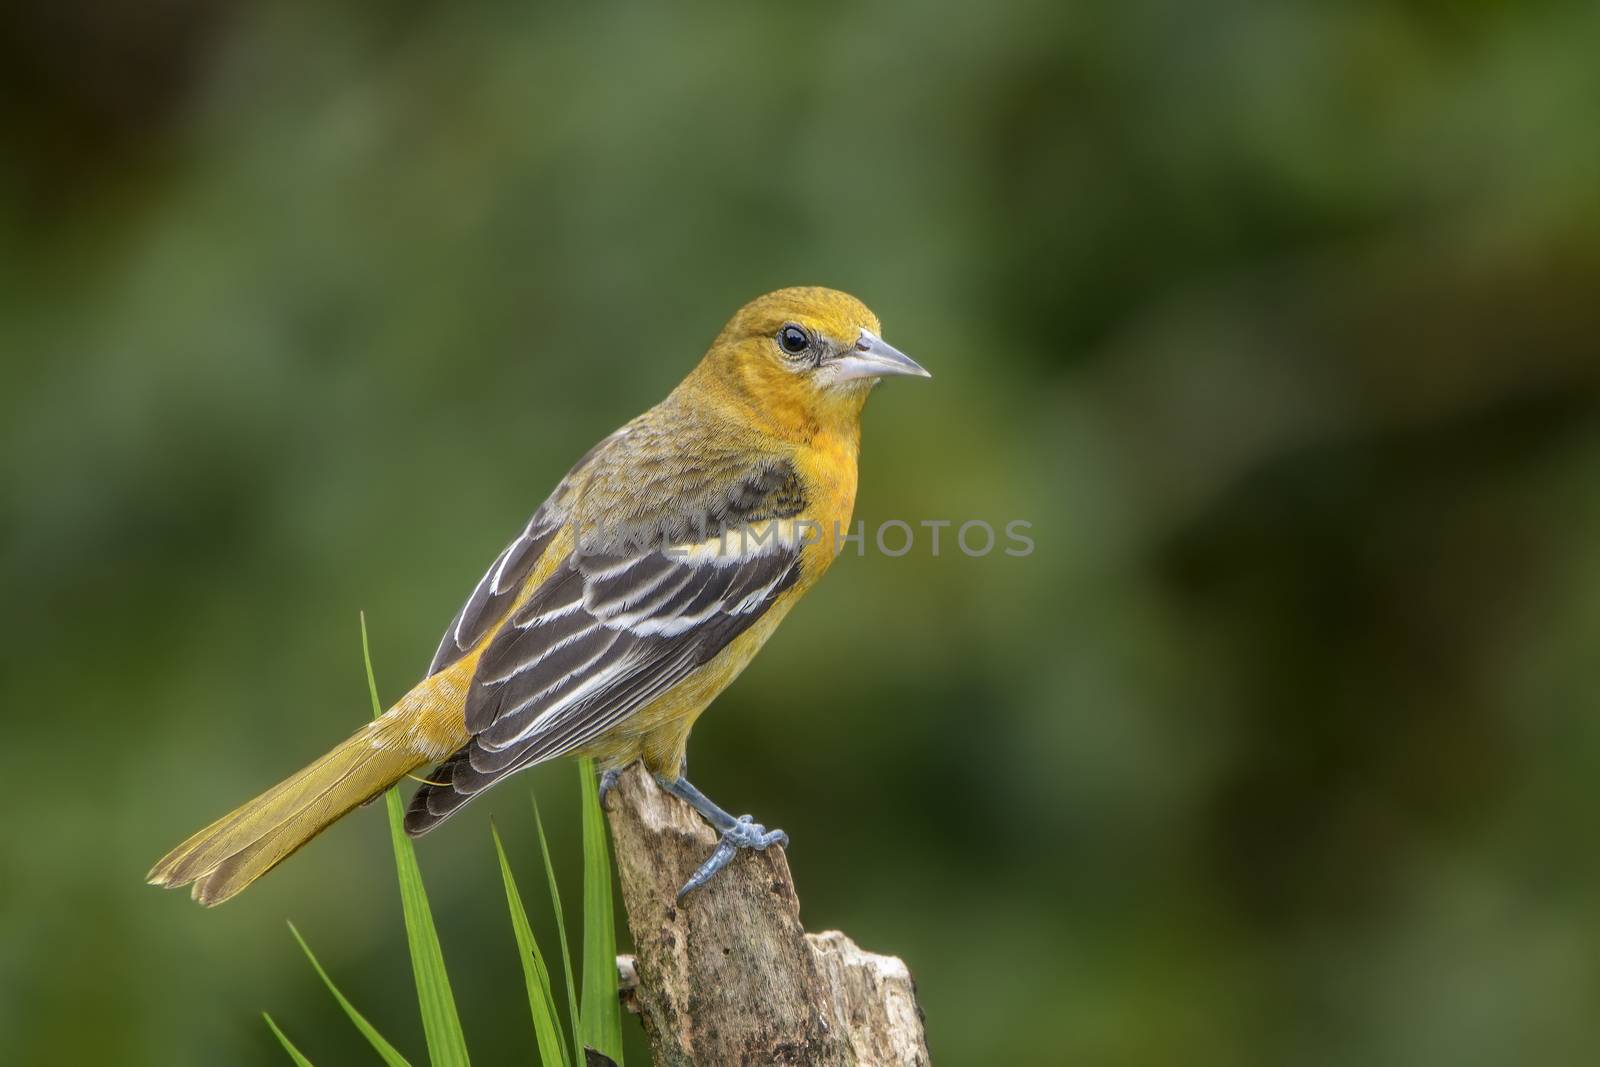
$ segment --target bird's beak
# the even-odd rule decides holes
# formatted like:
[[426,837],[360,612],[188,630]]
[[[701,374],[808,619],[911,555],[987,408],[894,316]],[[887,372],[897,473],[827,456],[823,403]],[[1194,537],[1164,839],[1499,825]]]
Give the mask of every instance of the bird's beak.
[[895,376],[932,377],[929,372],[913,360],[866,329],[862,329],[854,349],[838,358],[835,364],[835,376],[837,380]]

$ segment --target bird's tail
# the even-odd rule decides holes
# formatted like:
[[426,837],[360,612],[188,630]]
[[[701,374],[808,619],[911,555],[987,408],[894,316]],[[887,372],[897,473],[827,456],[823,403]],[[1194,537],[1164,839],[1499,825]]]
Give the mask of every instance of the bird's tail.
[[234,896],[346,813],[381,793],[404,775],[428,761],[389,733],[391,714],[365,728],[305,768],[188,838],[157,863],[148,876],[149,883],[170,888],[193,883],[192,896],[203,905],[214,906]]

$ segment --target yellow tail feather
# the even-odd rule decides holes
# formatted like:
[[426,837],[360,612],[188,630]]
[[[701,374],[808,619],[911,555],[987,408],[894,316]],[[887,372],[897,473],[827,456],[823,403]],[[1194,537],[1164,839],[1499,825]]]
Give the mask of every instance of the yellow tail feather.
[[305,768],[188,838],[155,865],[148,876],[149,883],[170,888],[193,883],[192,898],[207,906],[219,904],[247,887],[347,812],[378,795],[403,776],[429,761],[406,746],[391,743],[375,726],[362,730]]

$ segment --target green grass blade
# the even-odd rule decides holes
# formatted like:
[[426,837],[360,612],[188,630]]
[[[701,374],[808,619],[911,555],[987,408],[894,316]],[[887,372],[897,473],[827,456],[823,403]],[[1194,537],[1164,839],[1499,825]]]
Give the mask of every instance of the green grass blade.
[[276,1037],[297,1067],[313,1067],[312,1063],[298,1050],[276,1024],[269,1014],[263,1012],[263,1017],[272,1032]]
[[599,805],[595,766],[591,758],[579,761],[582,796],[582,831],[584,856],[583,971],[580,1041],[622,1064],[621,1016],[616,963],[616,945],[610,864],[605,819]]
[[531,929],[524,906],[497,830],[491,823],[491,831],[505,888],[514,933],[519,949],[541,1063],[546,1067],[571,1066],[551,987],[547,968]]
[[289,928],[318,975],[357,1029],[362,1033],[384,1061],[392,1067],[410,1067],[409,1063],[387,1040],[382,1037],[370,1023],[337,988],[293,923],[288,922]]
[[584,1055],[580,1035],[580,1018],[577,987],[575,981],[568,938],[558,885],[536,797],[533,797],[533,806],[537,828],[562,955],[571,1029],[576,1043],[575,1052],[580,1061]]
[[[435,1067],[468,1067],[469,1059],[465,1040],[445,967],[441,948],[414,849],[403,828],[403,805],[397,787],[387,790],[386,798],[404,917],[422,1021],[431,1064]],[[361,621],[363,655],[373,710],[375,718],[383,714],[372,667],[364,614]]]

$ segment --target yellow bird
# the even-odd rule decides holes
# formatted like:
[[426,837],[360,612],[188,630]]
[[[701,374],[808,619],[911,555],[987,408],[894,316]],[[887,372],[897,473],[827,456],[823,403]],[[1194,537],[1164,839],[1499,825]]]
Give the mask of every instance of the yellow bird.
[[723,836],[718,849],[681,892],[703,885],[742,848],[764,849],[788,836],[726,813],[682,775],[688,734],[698,715],[734,680],[797,601],[827,570],[849,525],[856,491],[860,417],[867,395],[881,377],[929,373],[881,339],[878,318],[855,297],[825,288],[789,288],[762,296],[736,312],[694,370],[666,399],[596,445],[570,471],[490,567],[448,628],[425,678],[383,715],[307,767],[190,837],[156,864],[148,881],[169,888],[192,883],[194,900],[212,906],[233,897],[337,819],[419,768],[439,763],[410,802],[404,825],[413,837],[427,832],[477,795],[515,772],[564,755],[594,756],[613,783],[618,770],[640,759],[663,787],[694,806]]

